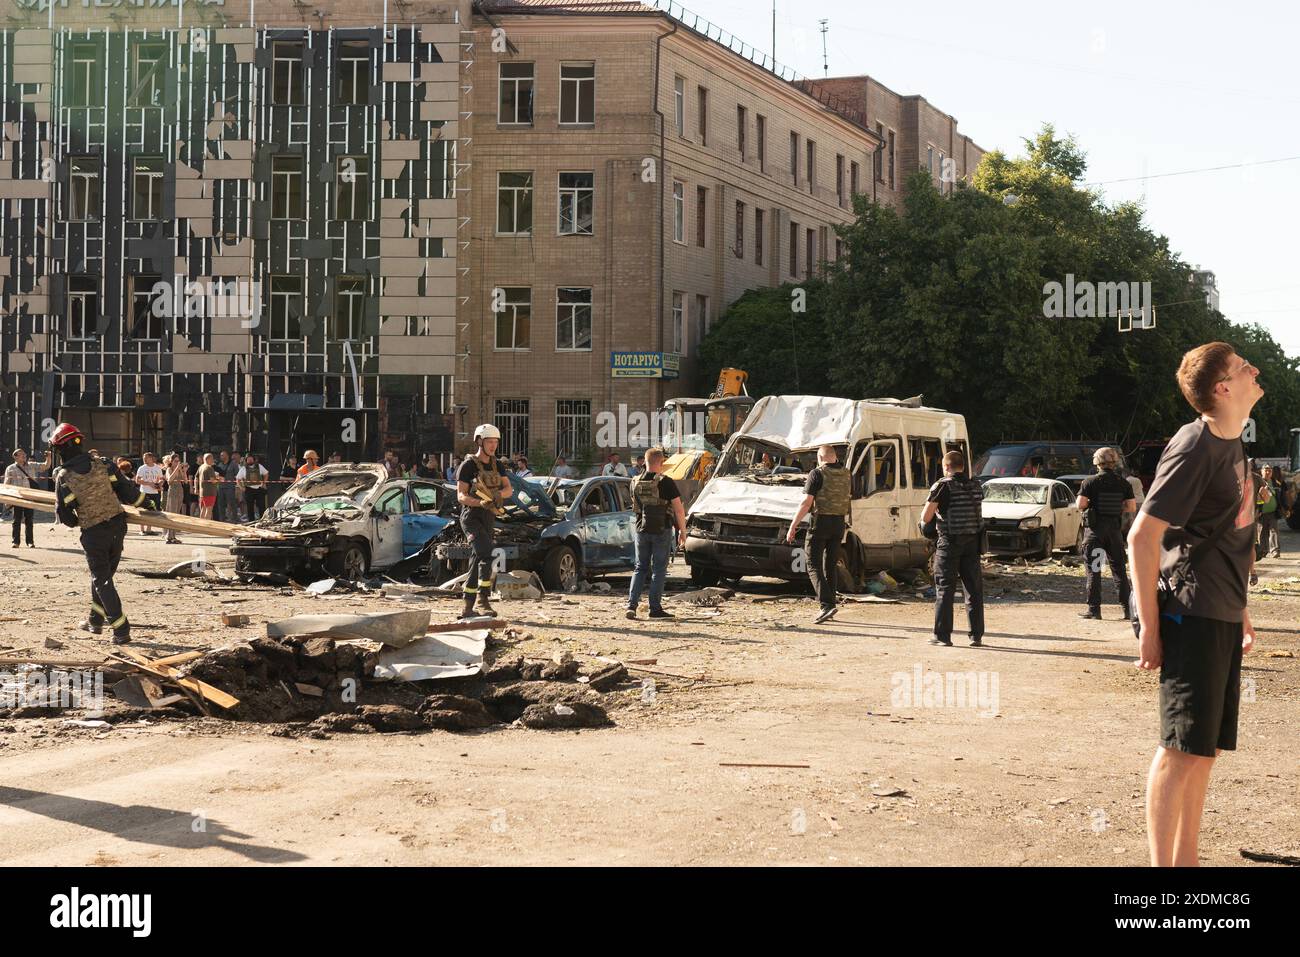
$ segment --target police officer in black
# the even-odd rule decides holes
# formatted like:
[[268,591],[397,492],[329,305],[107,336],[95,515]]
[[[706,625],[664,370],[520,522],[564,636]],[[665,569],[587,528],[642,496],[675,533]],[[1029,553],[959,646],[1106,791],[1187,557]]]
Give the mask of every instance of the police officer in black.
[[811,511],[812,518],[805,540],[808,573],[819,602],[820,610],[813,623],[829,621],[837,611],[836,579],[840,550],[850,510],[851,484],[849,473],[838,461],[834,446],[824,445],[817,450],[818,465],[809,475],[804,487],[804,498],[789,527],[785,542],[792,545],[802,519]]
[[982,534],[982,485],[968,476],[965,458],[959,451],[949,451],[943,459],[944,478],[932,485],[922,517],[923,524],[937,518],[937,540],[934,561],[934,576],[936,596],[934,631],[930,644],[952,646],[953,604],[957,579],[962,583],[969,626],[970,646],[981,647],[984,628],[984,606],[980,557]]
[[668,562],[673,549],[675,533],[677,547],[684,546],[686,536],[685,515],[679,490],[673,479],[663,474],[664,452],[658,448],[650,448],[644,456],[645,470],[638,474],[631,487],[635,520],[635,568],[628,595],[626,618],[635,619],[641,594],[648,588],[649,617],[655,619],[674,618],[662,605]]
[[153,510],[157,507],[110,460],[90,456],[83,448],[84,437],[75,426],[63,422],[53,433],[51,444],[60,457],[61,467],[55,472],[56,516],[63,525],[81,528],[80,539],[91,576],[91,610],[81,629],[98,635],[106,623],[111,628],[114,645],[130,642],[130,627],[113,580],[122,554],[127,522],[122,503]]
[[1104,447],[1096,451],[1092,460],[1099,472],[1082,482],[1076,504],[1085,522],[1086,530],[1083,540],[1083,554],[1086,566],[1087,610],[1078,614],[1082,618],[1101,619],[1101,569],[1103,561],[1108,562],[1112,576],[1116,581],[1124,620],[1130,620],[1130,585],[1126,564],[1126,543],[1123,528],[1125,516],[1136,511],[1136,498],[1131,484],[1119,474],[1119,454],[1115,449]]
[[460,619],[474,618],[475,600],[482,614],[495,617],[496,613],[489,601],[493,583],[492,569],[495,517],[511,493],[506,462],[496,455],[500,440],[500,431],[492,424],[482,424],[475,431],[476,452],[466,457],[457,470],[457,499],[461,506],[460,525],[472,549],[468,564],[468,574],[463,587],[464,605]]

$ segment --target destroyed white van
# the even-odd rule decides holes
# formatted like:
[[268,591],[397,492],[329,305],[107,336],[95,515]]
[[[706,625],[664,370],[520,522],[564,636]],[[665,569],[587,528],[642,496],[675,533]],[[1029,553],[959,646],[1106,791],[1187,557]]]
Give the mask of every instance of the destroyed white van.
[[933,548],[918,529],[929,487],[942,476],[942,456],[951,449],[970,455],[964,418],[955,413],[923,406],[920,398],[853,400],[812,396],[770,396],[760,399],[741,428],[729,439],[714,474],[688,511],[686,557],[694,582],[705,586],[721,579],[757,576],[799,580],[807,576],[802,532],[791,546],[784,543],[786,532],[803,498],[803,487],[821,444],[833,445],[851,473],[853,499],[841,556],[838,584],[843,591],[862,591],[870,574],[881,569],[914,567],[924,564]]

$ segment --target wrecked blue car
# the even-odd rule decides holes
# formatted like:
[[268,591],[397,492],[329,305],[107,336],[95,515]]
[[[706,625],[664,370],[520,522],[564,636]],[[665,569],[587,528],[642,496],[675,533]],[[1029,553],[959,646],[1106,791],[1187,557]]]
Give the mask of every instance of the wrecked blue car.
[[[568,591],[580,581],[603,574],[632,571],[635,567],[633,514],[631,506],[630,479],[612,476],[598,476],[585,479],[542,477],[521,478],[511,473],[512,494],[497,520],[494,555],[497,570],[537,571],[548,591]],[[471,550],[458,524],[445,528],[435,548],[436,561],[442,565],[440,578],[449,578],[465,571]]]

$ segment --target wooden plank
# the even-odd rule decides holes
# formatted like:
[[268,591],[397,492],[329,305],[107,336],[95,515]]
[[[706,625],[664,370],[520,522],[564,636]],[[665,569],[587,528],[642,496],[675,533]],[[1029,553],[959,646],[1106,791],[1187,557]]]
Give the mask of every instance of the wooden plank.
[[[122,505],[129,523],[142,526],[161,528],[211,537],[228,538],[238,534],[251,536],[268,540],[278,540],[284,538],[279,533],[254,527],[138,508],[128,505]],[[54,492],[10,486],[0,485],[0,503],[18,505],[52,513],[56,511]]]
[[179,677],[166,666],[159,668],[148,658],[124,647],[119,647],[119,651],[123,652],[126,656],[110,655],[151,675],[162,678],[200,696],[229,711],[239,704],[239,700],[223,691],[196,679]]
[[204,651],[189,651],[151,660],[151,662],[155,667],[160,666],[173,667],[202,657],[207,653]]

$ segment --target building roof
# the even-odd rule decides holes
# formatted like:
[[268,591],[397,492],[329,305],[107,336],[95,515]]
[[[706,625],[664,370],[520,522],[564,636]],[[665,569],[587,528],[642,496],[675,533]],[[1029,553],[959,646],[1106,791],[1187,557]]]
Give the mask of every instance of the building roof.
[[488,14],[523,13],[571,13],[594,14],[623,13],[652,13],[663,12],[653,7],[634,0],[480,0],[477,6]]

